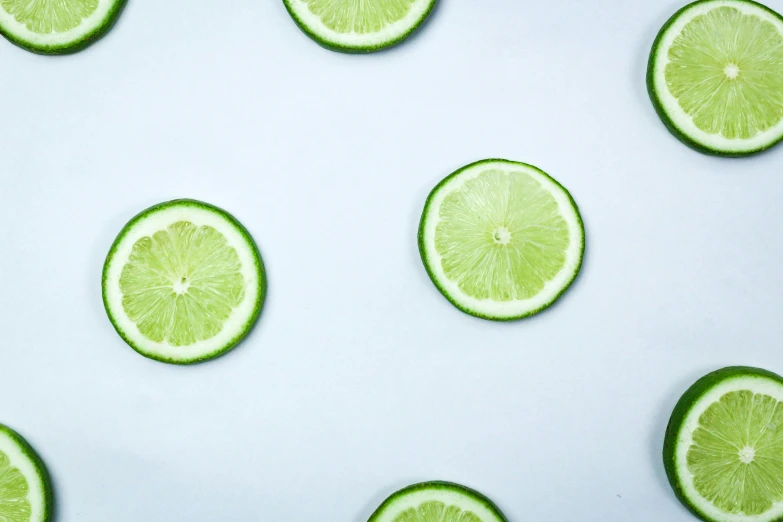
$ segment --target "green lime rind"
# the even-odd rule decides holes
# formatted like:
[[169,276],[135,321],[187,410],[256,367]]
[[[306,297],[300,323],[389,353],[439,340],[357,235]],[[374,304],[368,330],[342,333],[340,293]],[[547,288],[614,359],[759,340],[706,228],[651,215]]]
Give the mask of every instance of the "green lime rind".
[[369,518],[367,522],[378,522],[389,507],[410,494],[425,491],[441,491],[454,492],[470,498],[476,503],[481,505],[495,516],[500,521],[507,522],[507,519],[494,502],[480,492],[459,484],[445,481],[429,481],[411,485],[397,491],[388,497],[376,510]]
[[[49,522],[53,519],[54,507],[54,497],[51,479],[50,475],[43,461],[34,449],[22,436],[12,429],[5,425],[0,424],[0,431],[15,443],[23,455],[29,459],[33,466],[44,500],[40,522]],[[33,477],[25,477],[28,481]]]
[[[424,266],[428,276],[440,293],[454,306],[461,311],[473,317],[499,322],[511,322],[535,315],[552,306],[570,288],[581,272],[586,245],[586,236],[584,224],[578,206],[569,191],[559,182],[537,167],[521,162],[495,158],[476,161],[461,168],[449,175],[438,183],[428,195],[420,221],[418,232],[418,248]],[[521,314],[505,317],[491,316],[465,306],[457,301],[443,286],[439,281],[431,267],[432,262],[429,258],[425,244],[425,230],[431,204],[437,193],[454,178],[458,176],[465,171],[482,164],[500,162],[532,169],[544,176],[563,191],[572,206],[582,232],[578,258],[574,274],[552,298],[538,307]]]
[[[716,0],[698,0],[679,9],[664,25],[656,36],[649,57],[646,76],[646,83],[649,96],[656,112],[670,133],[687,146],[699,152],[713,156],[726,157],[745,157],[760,153],[773,147],[783,140],[783,135],[754,149],[738,151],[724,150],[707,145],[689,136],[670,116],[665,109],[655,87],[655,74],[661,42],[670,27],[687,11],[701,4],[712,3]],[[752,0],[732,0],[752,5],[768,13],[783,22],[783,16],[766,6]]]
[[[721,383],[734,378],[745,377],[754,377],[774,382],[783,387],[783,377],[764,369],[742,366],[733,366],[714,371],[697,380],[682,396],[677,403],[673,411],[666,429],[662,454],[664,468],[669,482],[678,500],[694,515],[707,522],[723,522],[712,518],[699,508],[696,502],[688,497],[677,470],[676,454],[683,424],[694,405],[711,390]],[[783,522],[783,515],[777,518],[766,522]]]
[[420,17],[408,28],[404,31],[396,34],[389,39],[368,45],[352,45],[341,43],[334,38],[321,34],[306,24],[302,18],[296,11],[291,4],[291,0],[283,0],[284,5],[289,14],[302,32],[322,47],[328,50],[350,54],[367,54],[376,52],[393,47],[401,43],[408,38],[421,27],[433,10],[437,0],[429,0],[429,4]]
[[56,44],[41,44],[33,42],[19,36],[0,23],[0,34],[13,44],[21,48],[34,53],[44,55],[63,55],[72,54],[83,50],[99,40],[107,34],[117,21],[128,0],[115,0],[102,20],[91,30],[72,41]]
[[[106,258],[102,273],[102,295],[104,306],[110,321],[119,335],[130,347],[143,356],[153,360],[170,364],[183,365],[189,365],[204,362],[218,357],[228,352],[241,342],[250,333],[257,322],[262,310],[268,286],[265,269],[259,249],[249,232],[233,215],[218,207],[201,201],[189,199],[178,199],[161,203],[148,208],[134,216],[123,228],[113,243]],[[170,208],[175,206],[189,206],[198,208],[218,214],[230,222],[241,235],[252,253],[258,277],[259,285],[257,298],[253,306],[253,312],[244,323],[236,336],[232,338],[222,346],[206,354],[187,359],[166,357],[152,351],[146,350],[133,341],[119,325],[111,310],[107,296],[108,271],[112,259],[125,235],[131,230],[136,223],[154,213]]]

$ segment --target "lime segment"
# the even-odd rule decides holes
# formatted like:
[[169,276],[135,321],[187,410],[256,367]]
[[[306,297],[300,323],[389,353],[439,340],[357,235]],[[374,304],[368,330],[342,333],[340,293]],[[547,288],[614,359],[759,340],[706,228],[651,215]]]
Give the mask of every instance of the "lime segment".
[[136,350],[149,357],[169,362],[184,363],[195,362],[217,356],[234,346],[251,328],[260,310],[265,290],[265,279],[260,254],[246,230],[230,214],[204,203],[188,200],[179,200],[152,207],[133,219],[123,230],[110,251],[104,270],[104,299],[109,316],[120,334]]
[[372,52],[401,42],[419,26],[433,8],[436,0],[284,0],[287,9],[302,30],[321,45],[334,50],[349,52]]
[[19,435],[9,428],[0,424],[0,522],[48,522],[52,516],[52,493],[49,475],[43,463],[29,444]]
[[77,27],[86,18],[95,12],[98,6],[98,0],[73,0],[66,2],[41,0],[33,2],[21,0],[0,0],[0,5],[19,22],[23,24],[34,33],[43,34],[55,32],[62,33]]
[[370,518],[368,522],[506,522],[505,518],[495,504],[482,494],[461,485],[445,482],[427,482],[406,487],[387,498]]
[[577,207],[566,190],[543,172],[529,165],[502,160],[487,160],[469,165],[448,177],[433,190],[426,203],[419,230],[419,246],[425,267],[438,288],[456,306],[466,312],[480,317],[503,320],[514,319],[530,315],[552,304],[574,280],[580,268],[584,247],[584,230]]
[[76,51],[90,44],[105,34],[117,18],[125,0],[0,0],[0,33],[16,44],[31,51],[48,54],[60,54]]
[[748,0],[701,0],[687,6],[674,15],[661,31],[653,47],[648,68],[648,86],[653,103],[666,124],[681,140],[702,151],[724,155],[746,155],[766,149],[783,139],[783,66],[783,18],[766,7]]
[[756,368],[732,367],[709,374],[695,383],[677,404],[668,428],[664,448],[664,463],[674,490],[683,503],[702,518],[709,521],[770,522],[779,520],[783,513],[783,380],[774,374]]

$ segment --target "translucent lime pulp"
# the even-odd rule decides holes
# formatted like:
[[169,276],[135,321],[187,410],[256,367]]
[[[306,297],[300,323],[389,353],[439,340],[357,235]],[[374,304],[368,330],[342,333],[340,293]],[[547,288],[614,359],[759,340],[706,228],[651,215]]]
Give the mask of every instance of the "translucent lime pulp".
[[323,23],[330,29],[339,33],[355,33],[362,34],[375,33],[404,18],[408,13],[416,0],[304,0],[311,12],[320,18]]
[[0,4],[4,10],[14,17],[16,21],[23,24],[32,32],[43,34],[65,32],[76,27],[97,9],[100,0],[0,0]]
[[477,299],[489,299],[495,301],[510,301],[530,298],[538,294],[563,268],[570,239],[569,229],[552,194],[541,186],[540,182],[523,172],[506,172],[491,169],[485,171],[445,197],[439,210],[439,220],[435,233],[435,247],[440,256],[443,270],[449,280],[457,284],[464,294]]
[[693,443],[687,453],[687,467],[694,477],[692,482],[699,494],[725,512],[734,514],[757,515],[767,511],[777,502],[783,501],[783,407],[775,398],[766,395],[744,390],[727,393],[706,409],[699,419],[699,425],[693,434]]
[[481,522],[480,518],[470,511],[465,511],[455,506],[448,506],[441,502],[437,501],[429,501],[423,503],[416,507],[409,508],[398,515],[394,518],[394,522]]
[[720,135],[729,139],[748,139],[778,124],[783,118],[783,36],[775,25],[752,14],[745,14],[736,8],[723,6],[697,16],[687,23],[670,47],[668,53],[669,62],[665,69],[665,77],[668,88],[683,110],[692,117],[695,125],[704,132]]
[[164,342],[174,346],[185,346],[217,336],[231,313],[243,300],[245,284],[238,254],[221,233],[209,226],[198,226],[181,220],[152,235],[141,238],[134,244],[128,262],[122,269],[119,285],[123,294],[122,305],[129,318],[134,321],[142,334],[153,341]]
[[4,452],[0,451],[0,521],[17,522],[29,522],[31,517],[31,507],[28,497],[29,487],[27,481],[21,472],[16,467],[12,466],[8,457]]

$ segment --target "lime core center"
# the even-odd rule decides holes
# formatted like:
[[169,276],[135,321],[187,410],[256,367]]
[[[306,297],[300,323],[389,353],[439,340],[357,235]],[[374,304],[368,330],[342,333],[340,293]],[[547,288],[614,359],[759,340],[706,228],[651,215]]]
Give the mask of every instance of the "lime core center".
[[503,245],[507,245],[511,239],[511,235],[509,230],[504,226],[499,226],[493,233],[493,238],[496,244]]
[[746,446],[739,451],[739,458],[741,462],[745,464],[749,464],[753,462],[755,458],[755,448],[748,446]]
[[187,280],[188,277],[182,276],[180,280],[174,282],[173,287],[174,292],[180,295],[186,293],[188,289],[190,284]]
[[740,70],[736,64],[730,63],[724,67],[724,73],[728,79],[732,80],[737,78],[739,76]]

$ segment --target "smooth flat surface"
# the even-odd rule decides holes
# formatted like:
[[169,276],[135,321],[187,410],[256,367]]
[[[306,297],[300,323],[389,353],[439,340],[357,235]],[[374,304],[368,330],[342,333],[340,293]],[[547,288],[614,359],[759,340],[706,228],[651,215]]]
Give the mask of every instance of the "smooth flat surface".
[[[462,482],[492,497],[511,521],[685,522],[693,519],[670,493],[659,458],[666,421],[678,397],[699,376],[718,367],[741,363],[781,372],[783,147],[746,161],[711,158],[690,150],[670,136],[654,112],[643,84],[648,51],[657,32],[681,2],[443,0],[424,29],[400,48],[370,56],[347,56],[323,50],[300,33],[278,0],[179,3],[131,1],[110,36],[79,55],[55,58],[34,56],[0,40],[0,319],[0,420],[27,436],[49,465],[57,488],[58,521],[113,522],[364,522],[386,494],[413,481],[440,479]],[[111,242],[128,219],[151,204],[178,197],[200,198],[229,210],[247,226],[260,245],[270,281],[268,300],[257,330],[239,349],[214,362],[182,369],[146,360],[127,347],[111,328],[100,299],[100,271]],[[452,307],[428,280],[416,249],[416,228],[427,193],[440,179],[467,162],[498,156],[534,164],[564,183],[580,206],[587,229],[587,254],[581,277],[558,305],[536,317],[510,325],[469,318]],[[783,12],[783,0],[770,0],[768,6]]]

